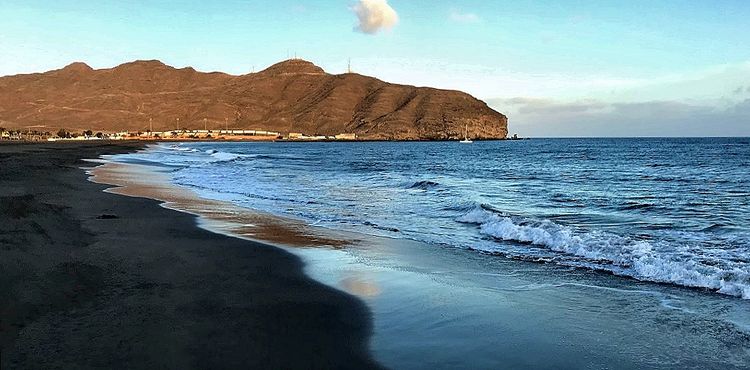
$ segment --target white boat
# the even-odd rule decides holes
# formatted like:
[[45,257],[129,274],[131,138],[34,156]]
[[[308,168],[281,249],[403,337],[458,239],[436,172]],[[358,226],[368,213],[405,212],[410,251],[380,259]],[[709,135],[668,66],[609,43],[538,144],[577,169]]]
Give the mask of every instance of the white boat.
[[468,125],[466,125],[465,132],[465,136],[464,140],[461,140],[460,143],[473,143],[473,141],[468,138]]

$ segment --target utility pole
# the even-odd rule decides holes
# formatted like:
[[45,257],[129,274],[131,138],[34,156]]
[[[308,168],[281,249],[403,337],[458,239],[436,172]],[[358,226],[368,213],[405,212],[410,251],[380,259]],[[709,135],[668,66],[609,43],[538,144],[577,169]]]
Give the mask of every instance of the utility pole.
[[151,133],[153,132],[152,119],[150,116],[149,121],[149,132]]
[[207,118],[204,118],[204,131],[208,131],[207,128]]
[[348,63],[347,73],[351,74],[352,73],[351,64],[351,58],[349,58]]

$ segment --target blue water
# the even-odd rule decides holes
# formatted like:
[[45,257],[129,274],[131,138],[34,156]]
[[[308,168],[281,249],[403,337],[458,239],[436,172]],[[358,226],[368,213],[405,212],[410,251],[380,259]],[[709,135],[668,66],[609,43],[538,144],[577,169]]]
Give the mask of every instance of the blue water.
[[750,138],[655,139],[542,139],[522,141],[476,142],[470,145],[453,142],[418,143],[199,143],[161,144],[141,153],[118,156],[121,161],[144,161],[172,167],[173,182],[195,189],[201,196],[234,202],[240,205],[306,221],[319,226],[424,242],[434,248],[467,248],[486,258],[508,257],[611,272],[636,279],[700,288],[750,300]]

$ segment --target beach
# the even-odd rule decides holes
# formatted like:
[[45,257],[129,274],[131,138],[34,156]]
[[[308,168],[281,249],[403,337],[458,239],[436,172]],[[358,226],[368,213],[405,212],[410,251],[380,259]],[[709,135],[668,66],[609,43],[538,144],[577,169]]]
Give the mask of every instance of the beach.
[[[464,180],[435,172],[456,173],[449,163],[435,163],[429,155],[456,151],[456,163],[467,164],[460,156],[515,150],[534,150],[533,143],[511,149],[512,142],[474,144],[474,152],[461,154],[448,143],[212,143],[112,144],[98,143],[1,144],[0,268],[5,279],[0,282],[2,368],[366,368],[377,367],[419,369],[449,368],[580,369],[743,369],[750,361],[750,300],[708,289],[635,279],[627,274],[576,266],[561,253],[547,260],[540,245],[480,237],[467,248],[457,247],[479,229],[473,220],[493,208],[447,207],[446,200],[451,193],[463,196]],[[428,201],[435,198],[438,207],[467,216],[441,218]],[[498,192],[494,202],[513,201],[517,194]],[[492,181],[485,178],[467,188],[486,190]],[[429,224],[403,206],[410,205],[432,219]],[[497,244],[504,248],[506,255],[479,249]],[[442,243],[415,238],[425,234],[438,235]],[[349,222],[346,217],[364,217],[364,223]],[[536,255],[512,256],[514,249]],[[539,180],[517,181],[528,188]],[[563,209],[553,193],[553,209]],[[314,222],[296,210],[321,218]],[[395,222],[407,215],[411,224]]]
[[750,1],[689,2],[621,1],[437,1],[373,0],[321,1],[8,1],[2,1],[0,84],[0,369],[274,369],[750,370],[750,57],[744,45],[750,32]]
[[196,226],[196,216],[161,207],[156,200],[122,196],[102,191],[108,187],[90,182],[82,168],[93,165],[80,160],[141,149],[140,143],[85,143],[0,144],[0,273],[4,277],[0,282],[0,368],[300,368],[379,367],[367,351],[372,324],[368,309],[359,299],[305,277],[300,258],[273,246],[209,232]]
[[[722,172],[691,171],[693,163],[674,162],[675,168],[657,166],[674,152],[699,152],[701,156],[683,156],[688,161],[702,161],[716,153],[744,150],[733,141],[661,139],[658,151],[639,161],[620,162],[620,158],[630,158],[648,143],[636,140],[552,140],[479,142],[467,147],[454,143],[162,143],[131,154],[103,157],[90,172],[91,180],[113,185],[107,192],[158,199],[166,207],[196,215],[199,226],[217,233],[273,244],[301,258],[307,276],[360,299],[372,314],[371,351],[377,362],[388,368],[491,368],[743,369],[750,361],[750,302],[739,294],[743,281],[743,255],[741,231],[712,227],[708,231],[664,230],[671,214],[676,227],[704,228],[713,218],[690,216],[700,210],[742,224],[742,189],[730,182],[705,188]],[[676,200],[672,209],[665,210],[632,189],[653,189]],[[707,210],[689,205],[709,198],[740,201],[735,207],[706,202]],[[624,187],[605,198],[599,197],[601,185]],[[704,195],[707,190],[738,194],[738,198]],[[711,165],[731,171],[736,166],[730,161]],[[683,247],[706,240],[713,244],[687,250]],[[726,259],[714,249],[718,245],[733,255]],[[696,192],[686,195],[685,186],[696,186]],[[658,273],[652,277],[637,275],[639,271]],[[674,283],[657,280],[662,276],[674,278]],[[690,286],[691,282],[704,282],[706,287]],[[693,252],[690,261],[680,257]],[[704,273],[705,279],[689,280]],[[567,253],[561,246],[575,247]]]

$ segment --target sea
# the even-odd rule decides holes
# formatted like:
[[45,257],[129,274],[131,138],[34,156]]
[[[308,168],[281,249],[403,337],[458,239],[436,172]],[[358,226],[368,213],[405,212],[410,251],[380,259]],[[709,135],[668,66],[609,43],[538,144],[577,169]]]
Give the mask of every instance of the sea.
[[173,185],[193,190],[198,196],[302,222],[315,228],[355,234],[368,241],[353,249],[296,248],[312,277],[362,297],[374,312],[373,352],[389,367],[516,368],[750,368],[750,138],[574,138],[495,141],[457,142],[197,142],[157,144],[137,153],[112,156],[109,161],[159,167]]

